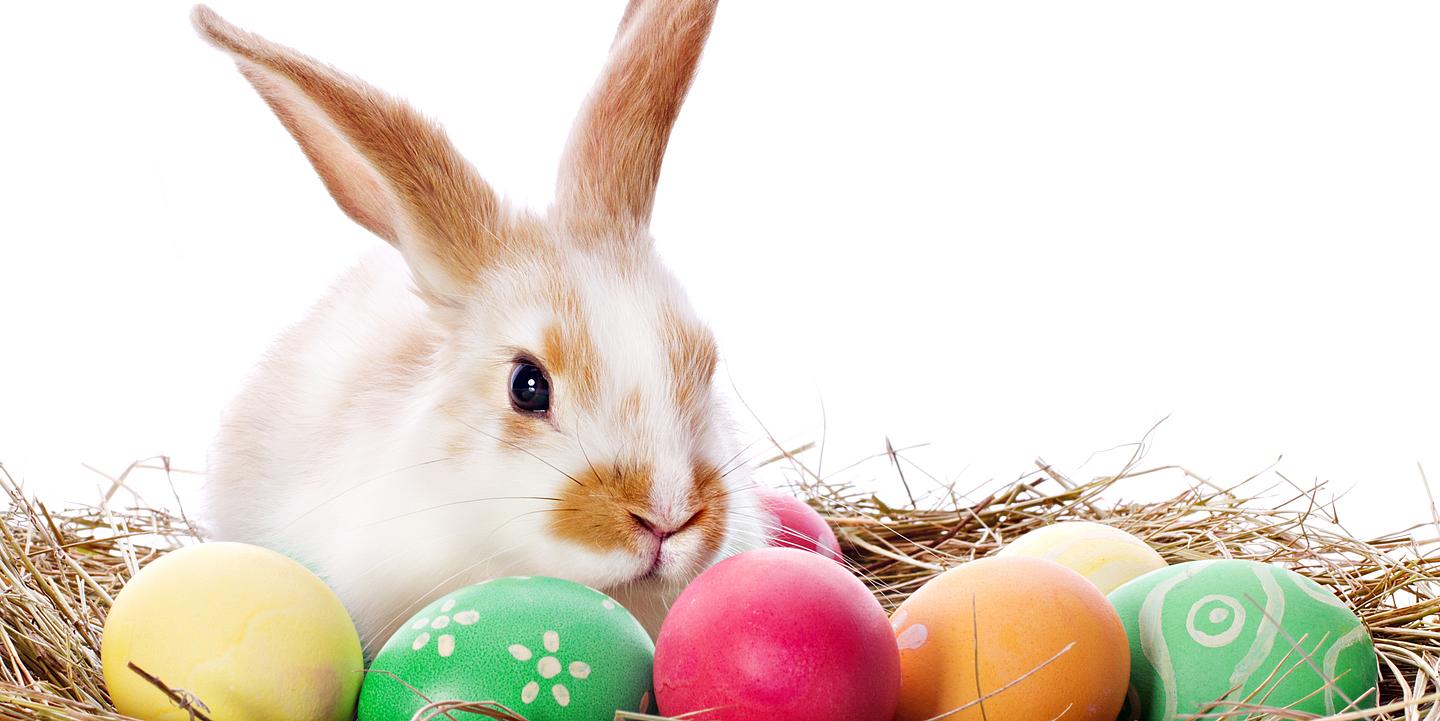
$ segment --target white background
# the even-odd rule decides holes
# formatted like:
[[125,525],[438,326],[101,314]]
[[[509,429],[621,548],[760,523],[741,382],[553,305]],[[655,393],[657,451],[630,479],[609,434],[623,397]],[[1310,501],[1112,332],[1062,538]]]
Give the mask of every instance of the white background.
[[[1440,474],[1436,240],[1440,216],[1440,6],[1425,3],[1237,2],[853,2],[725,0],[694,90],[672,139],[653,226],[660,248],[722,340],[728,379],[779,437],[792,443],[821,437],[823,403],[829,468],[880,450],[887,435],[898,445],[931,442],[915,462],[964,488],[1024,474],[1036,456],[1076,469],[1093,451],[1136,440],[1165,415],[1149,458],[1226,482],[1274,463],[1296,482],[1332,481],[1359,524],[1380,528],[1429,519],[1418,463]],[[356,256],[381,244],[338,213],[298,150],[226,58],[192,35],[185,3],[8,3],[0,13],[0,204],[0,461],[42,494],[89,501],[96,479],[79,462],[116,472],[138,457],[168,452],[180,466],[199,469],[217,414],[269,340],[302,312]],[[491,183],[518,202],[546,205],[571,117],[603,60],[624,0],[514,3],[216,2],[222,15],[401,94],[438,119]],[[873,464],[858,479],[887,475]]]

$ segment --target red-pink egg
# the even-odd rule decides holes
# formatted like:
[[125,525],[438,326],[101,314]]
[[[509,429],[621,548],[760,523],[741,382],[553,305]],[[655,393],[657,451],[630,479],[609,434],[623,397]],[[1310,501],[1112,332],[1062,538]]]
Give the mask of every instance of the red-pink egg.
[[777,519],[779,527],[771,532],[768,546],[798,548],[815,552],[839,561],[842,557],[837,539],[833,531],[819,514],[808,504],[783,491],[758,486],[757,491],[762,508]]
[[670,717],[704,711],[700,717],[714,721],[834,721],[890,721],[897,707],[900,682],[900,659],[894,634],[881,607],[864,585],[841,565],[808,551],[786,548],[768,548],[749,551],[720,562],[697,577],[676,600],[659,633],[654,664],[654,682],[660,714]]

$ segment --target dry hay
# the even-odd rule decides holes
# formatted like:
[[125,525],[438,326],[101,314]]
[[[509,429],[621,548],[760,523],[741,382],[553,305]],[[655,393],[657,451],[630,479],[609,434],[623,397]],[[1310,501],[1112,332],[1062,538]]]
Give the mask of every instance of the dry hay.
[[[1432,555],[1433,544],[1414,540],[1417,528],[1428,534],[1437,529],[1429,524],[1362,541],[1347,533],[1321,485],[1302,487],[1284,478],[1268,489],[1255,477],[1224,488],[1174,467],[1140,468],[1138,452],[1119,473],[1077,482],[1045,465],[1000,490],[973,499],[952,491],[927,500],[891,505],[859,487],[830,483],[804,465],[797,450],[771,459],[789,467],[797,491],[832,521],[851,566],[889,610],[940,570],[988,554],[1028,530],[1061,520],[1098,520],[1142,537],[1172,563],[1211,558],[1241,558],[1281,564],[1317,581],[1351,605],[1369,629],[1381,658],[1380,707],[1328,717],[1334,721],[1353,719],[1440,720],[1440,585],[1440,555]],[[195,537],[184,518],[151,508],[82,508],[56,512],[29,498],[0,465],[0,488],[8,498],[0,542],[0,721],[41,718],[68,721],[123,720],[110,708],[101,675],[98,645],[104,616],[115,595],[140,566]],[[1184,476],[1189,489],[1157,503],[1118,500],[1125,484],[1144,483],[1157,473]],[[495,704],[457,703],[430,708],[426,718],[518,718]],[[1206,718],[1316,718],[1303,713],[1216,705]],[[896,473],[904,467],[891,451]]]

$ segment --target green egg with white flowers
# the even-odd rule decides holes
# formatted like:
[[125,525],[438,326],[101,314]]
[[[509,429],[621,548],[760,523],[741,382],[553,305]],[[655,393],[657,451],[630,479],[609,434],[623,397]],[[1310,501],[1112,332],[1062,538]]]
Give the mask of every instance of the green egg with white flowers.
[[622,606],[603,593],[577,583],[546,577],[506,577],[466,587],[441,597],[416,614],[389,639],[370,666],[360,692],[357,721],[406,721],[432,701],[490,702],[505,706],[533,721],[610,721],[618,711],[645,711],[650,702],[654,644],[639,622]]
[[1131,648],[1131,683],[1121,720],[1170,721],[1203,713],[1218,713],[1242,704],[1277,707],[1325,716],[1375,707],[1378,667],[1373,642],[1362,622],[1346,604],[1323,586],[1294,572],[1275,565],[1239,560],[1208,560],[1179,564],[1148,573],[1117,588],[1107,596],[1121,617]]

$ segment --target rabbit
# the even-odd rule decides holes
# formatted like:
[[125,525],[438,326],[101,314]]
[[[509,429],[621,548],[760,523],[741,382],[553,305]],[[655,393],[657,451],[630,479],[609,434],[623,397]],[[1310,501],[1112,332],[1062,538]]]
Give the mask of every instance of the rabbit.
[[663,152],[712,24],[717,0],[631,0],[605,67],[571,131],[551,207],[543,214],[507,205],[455,150],[442,130],[403,102],[327,65],[232,25],[203,4],[194,8],[191,19],[200,36],[229,55],[300,146],[343,213],[394,247],[380,246],[342,279],[308,316],[281,336],[223,416],[208,459],[199,520],[208,538],[261,544],[296,558],[328,582],[350,611],[369,653],[416,611],[447,591],[499,576],[540,575],[568,579],[610,593],[654,636],[669,604],[690,579],[721,558],[764,544],[766,525],[729,415],[712,379],[718,362],[717,342],[655,252],[648,227]]

